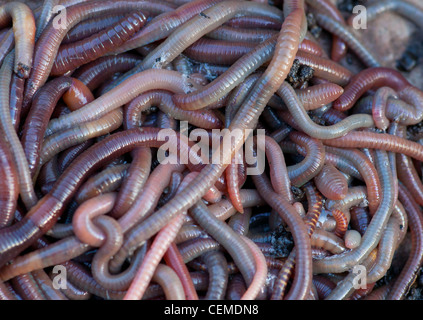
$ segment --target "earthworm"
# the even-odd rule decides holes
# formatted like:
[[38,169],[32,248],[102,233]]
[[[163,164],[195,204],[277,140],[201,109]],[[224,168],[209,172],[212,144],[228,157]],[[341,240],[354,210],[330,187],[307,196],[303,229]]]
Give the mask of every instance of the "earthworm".
[[73,147],[71,147],[60,153],[57,160],[58,170],[61,173],[68,167],[71,162],[77,158],[77,157],[94,143],[93,139],[91,139]]
[[207,268],[209,275],[209,287],[205,296],[205,300],[223,300],[225,295],[228,281],[227,263],[226,259],[222,253],[218,251],[210,251],[201,256],[207,266]]
[[116,218],[120,218],[126,212],[127,212],[134,202],[141,189],[142,189],[146,182],[150,173],[152,154],[150,148],[138,148],[131,152],[132,160],[126,176],[121,185],[117,197],[116,202],[110,214]]
[[254,29],[236,28],[225,25],[223,25],[208,33],[207,32],[207,37],[211,37],[209,38],[219,40],[230,42],[246,42],[259,43],[272,37],[278,34],[278,31],[265,29]]
[[350,223],[353,229],[356,230],[363,236],[365,232],[370,221],[370,217],[367,208],[357,206],[352,208],[351,208],[350,212],[351,214],[351,218]]
[[329,164],[325,164],[322,169],[317,175],[314,179],[317,187],[322,194],[329,199],[335,200],[339,200],[343,199],[346,195],[348,190],[348,186],[347,182],[345,178],[333,165]]
[[0,270],[0,278],[5,281],[15,277],[15,276],[24,274],[50,266],[56,265],[78,256],[89,250],[90,247],[86,244],[82,243],[75,237],[69,237],[58,241],[44,248],[30,252],[13,260],[13,265],[5,266]]
[[177,244],[196,238],[200,237],[203,238],[207,238],[208,236],[206,232],[199,227],[200,226],[194,225],[184,224],[174,241]]
[[249,230],[249,224],[252,212],[251,208],[247,208],[243,214],[239,212],[232,216],[228,223],[231,228],[236,232],[239,234],[246,236],[248,234]]
[[255,243],[246,237],[241,235],[242,240],[246,243],[252,252],[254,256],[255,262],[255,267],[256,271],[253,279],[250,285],[244,294],[242,295],[241,300],[254,300],[258,296],[260,291],[265,284],[267,276],[267,264],[264,256],[260,250]]
[[[422,184],[416,169],[411,159],[405,155],[401,154],[396,154],[398,173],[398,178],[410,192],[417,203],[422,204],[423,202],[423,196],[421,186],[423,189],[423,184]],[[406,138],[406,133],[404,128],[399,128],[397,135],[402,138]]]
[[314,76],[327,80],[331,82],[342,86],[348,83],[352,77],[352,73],[350,71],[339,64],[331,60],[308,53],[299,51],[296,56],[300,63],[306,65],[310,67],[314,70]]
[[127,171],[129,167],[129,164],[123,164],[119,165],[110,166],[102,171],[91,177],[81,186],[75,196],[75,201],[80,204],[91,198],[93,198],[101,194],[112,192],[119,188],[120,185],[127,175]]
[[347,230],[345,233],[344,240],[345,246],[349,249],[354,249],[358,247],[361,243],[361,235],[358,231],[354,230]]
[[246,77],[251,74],[265,62],[269,60],[274,52],[277,38],[273,37],[256,46],[253,50],[246,54],[238,60],[223,74],[200,90],[192,93],[175,95],[173,99],[176,105],[183,109],[190,110],[200,109],[216,101],[225,94],[237,86],[241,84]]
[[44,0],[43,3],[40,16],[39,17],[36,24],[36,28],[35,39],[38,40],[38,39],[45,28],[54,14],[53,8],[56,6],[60,3],[60,0]]
[[12,51],[6,58],[3,63],[0,70],[1,77],[0,88],[0,113],[1,111],[0,123],[5,136],[5,138],[9,145],[14,147],[11,150],[17,171],[21,198],[28,210],[35,205],[38,200],[35,193],[28,164],[22,145],[12,122],[9,106],[10,82],[12,78],[12,68],[14,51]]
[[198,295],[195,289],[194,285],[193,280],[190,275],[186,265],[183,262],[182,257],[175,243],[172,243],[164,256],[164,260],[165,260],[167,265],[168,265],[175,271],[182,283],[184,289],[185,295],[187,300],[198,300]]
[[334,232],[334,234],[342,239],[344,236],[347,230],[348,226],[348,221],[345,215],[342,211],[336,209],[331,212],[336,221],[336,228]]
[[[55,133],[45,138],[41,151],[42,156],[41,157],[38,166],[42,165],[52,158],[55,155],[68,148],[79,144],[93,138],[98,137],[111,132],[117,129],[121,126],[123,119],[123,113],[121,107],[112,111],[98,119],[82,123],[72,128]],[[82,110],[80,108],[76,111]]]
[[333,254],[339,254],[345,251],[346,249],[342,240],[342,239],[332,233],[326,231],[322,229],[316,228],[310,238],[311,245],[314,247],[321,248],[330,252]]
[[[344,279],[340,281],[337,285],[326,298],[326,300],[341,300],[346,298],[351,295],[355,288],[355,279],[357,276],[357,272],[350,271],[348,275]],[[368,270],[375,263],[376,257],[376,248],[370,252],[368,256],[362,263],[364,270]]]
[[[306,3],[312,7],[316,10],[321,11],[332,17],[335,20],[342,24],[346,23],[344,18],[340,12],[333,3],[329,1],[321,0],[306,0]],[[331,56],[332,60],[336,61],[336,62],[340,60],[346,56],[347,50],[347,45],[343,40],[334,35],[332,43]]]
[[166,91],[153,90],[145,93],[139,96],[126,105],[124,109],[125,126],[128,128],[132,128],[141,123],[141,112],[147,110],[153,106],[157,106],[160,110],[176,119],[183,121],[187,121],[191,124],[206,129],[216,129],[220,128],[222,124],[219,118],[210,110],[193,111],[183,110],[176,106],[172,100],[172,94]]
[[184,213],[183,213],[173,218],[158,234],[155,238],[150,248],[140,266],[123,300],[129,300],[140,299],[143,295],[150,280],[153,276],[155,270],[161,259],[182,225]]
[[403,184],[399,183],[399,192],[398,196],[408,215],[409,227],[411,231],[411,248],[410,255],[405,265],[400,274],[394,283],[387,297],[388,300],[400,300],[408,291],[415,279],[423,258],[423,241],[421,235],[421,230],[423,226],[423,223],[421,215],[421,210],[409,192],[404,186]]
[[102,57],[83,66],[82,66],[75,71],[72,76],[80,80],[91,90],[97,89],[104,80],[104,78],[108,78],[117,73],[125,72],[133,68],[141,59],[138,55],[133,54],[129,53],[124,53],[114,56],[110,56]]
[[348,27],[343,25],[337,21],[333,19],[327,15],[315,12],[314,16],[318,24],[323,28],[332,33],[342,40],[347,44],[348,48],[352,50],[368,67],[379,67],[380,64],[375,56],[362,44]]
[[125,104],[131,101],[141,93],[153,89],[162,89],[171,91],[177,93],[182,93],[194,86],[191,82],[178,72],[167,70],[156,70],[150,69],[136,74],[121,84],[80,109],[56,119],[51,120],[47,130],[48,135],[60,130],[68,129],[79,123],[96,119]]
[[305,219],[307,226],[309,235],[313,234],[316,227],[323,208],[323,197],[317,189],[313,184],[309,182],[304,186],[304,190],[306,194],[308,204],[308,208],[307,213]]
[[199,239],[193,239],[185,242],[178,245],[178,249],[180,252],[183,259],[184,263],[192,262],[195,259],[210,251],[221,250],[221,245],[217,241],[210,238]]
[[255,29],[253,28],[273,29],[279,31],[281,28],[281,23],[279,20],[267,17],[257,16],[243,16],[241,17],[236,17],[229,20],[225,25],[233,27],[248,28]]
[[[312,279],[311,270],[312,266],[311,259],[311,247],[307,232],[304,224],[291,205],[283,198],[271,191],[263,176],[256,175],[252,177],[255,184],[260,193],[272,207],[274,209],[278,211],[278,213],[293,231],[293,235],[296,249],[296,270],[293,285],[286,298],[294,297],[297,299],[302,295],[306,296],[308,294]],[[283,207],[286,210],[282,210]]]
[[180,280],[174,271],[168,266],[160,263],[157,267],[152,279],[155,282],[159,284],[163,288],[166,299],[171,300],[185,300],[185,296],[184,291],[182,284]]
[[117,221],[109,216],[102,215],[93,219],[93,223],[99,228],[104,235],[105,239],[95,254],[92,261],[92,273],[95,280],[104,287],[108,289],[116,289],[115,280],[116,277],[110,274],[108,266],[109,261],[119,249],[123,242],[123,233]]
[[[251,283],[254,271],[248,266],[253,266],[253,264],[250,249],[246,246],[235,232],[228,226],[220,221],[214,216],[211,213],[206,207],[199,202],[198,204],[191,208],[191,214],[196,221],[211,235],[221,243],[230,254],[243,275],[244,278],[247,283]],[[220,233],[216,231],[220,229]],[[232,235],[229,238],[228,235]]]
[[43,139],[48,122],[58,101],[63,95],[72,86],[72,79],[68,77],[60,77],[50,81],[38,91],[33,100],[31,108],[26,118],[22,132],[21,140],[28,163],[29,168],[32,176],[34,176],[39,162]]
[[28,274],[21,275],[14,278],[10,281],[13,288],[16,292],[22,299],[33,300],[47,300],[44,294],[39,287],[31,273],[26,273]]
[[13,74],[10,86],[10,104],[9,108],[10,110],[12,123],[18,133],[21,117],[21,107],[22,109],[23,96],[25,81],[24,79],[20,78],[15,74]]
[[400,153],[416,159],[423,162],[423,149],[421,145],[413,141],[408,140],[392,135],[383,133],[367,132],[363,131],[361,132],[350,132],[342,137],[329,140],[323,140],[324,144],[332,147],[353,148],[367,148],[383,150],[396,153]]
[[359,171],[364,180],[366,184],[367,190],[367,195],[369,203],[370,214],[373,215],[377,209],[380,203],[380,192],[381,188],[380,181],[376,168],[364,154],[358,150],[349,150],[338,148],[334,148],[326,147],[326,151],[335,154],[339,155],[343,157],[352,162]]
[[36,270],[32,272],[34,279],[48,300],[68,300],[68,299],[64,294],[54,287],[53,283],[49,276],[47,275],[45,271],[41,269],[42,270]]
[[13,30],[16,46],[16,54],[13,71],[21,78],[28,78],[33,64],[33,58],[32,58],[34,50],[35,34],[36,30],[35,21],[33,14],[29,7],[25,4],[20,2],[10,2],[0,6],[0,26],[7,26],[10,17],[12,18]]
[[[367,17],[368,21],[371,21],[384,12],[390,11],[394,11],[396,13],[405,17],[420,27],[422,27],[423,14],[422,10],[410,3],[401,1],[393,0],[387,0],[376,3],[371,6],[367,7]],[[348,21],[349,25],[355,16],[351,16]]]
[[74,111],[91,102],[94,100],[94,96],[90,89],[82,82],[78,79],[72,77],[72,83],[70,87],[63,95],[63,100],[69,109],[69,110]]
[[[242,163],[243,161],[242,155],[238,151],[232,160],[230,165],[226,168],[226,177],[228,193],[230,199],[233,204],[235,209],[241,213],[244,213],[244,209],[242,206],[242,202],[240,198],[240,188],[242,187],[241,182],[238,175],[238,164]],[[216,202],[218,201],[214,201],[214,203]]]
[[352,115],[333,125],[324,127],[317,124],[312,121],[299,100],[293,88],[288,83],[284,83],[278,90],[278,94],[283,99],[291,114],[304,133],[310,135],[310,137],[320,139],[332,139],[343,136],[354,129],[373,126],[373,120],[371,116],[363,114],[359,115]]
[[126,41],[144,25],[147,18],[140,12],[130,14],[113,25],[85,39],[68,44],[61,45],[55,58],[55,62],[51,69],[50,74],[54,76],[65,74],[67,72],[77,68],[82,65],[92,61],[102,56],[113,48],[119,46]]
[[240,42],[232,42],[221,40],[205,39],[201,38],[186,49],[184,52],[188,57],[194,60],[201,62],[208,62],[221,65],[231,65],[244,55],[249,52],[256,46],[252,43],[239,41]]
[[373,99],[373,117],[376,127],[382,130],[386,130],[389,125],[389,121],[386,116],[387,100],[390,98],[397,98],[397,95],[395,91],[388,87],[380,87],[376,92]]
[[[396,121],[400,124],[405,125],[413,125],[419,123],[423,119],[423,115],[418,111],[418,106],[417,108],[399,99],[388,98],[386,102],[385,116],[392,121]],[[373,106],[373,97],[369,96],[359,99],[354,107],[354,111],[360,113],[364,113],[371,114]]]
[[380,67],[378,68],[368,68],[356,74],[344,89],[344,93],[334,102],[333,107],[338,110],[343,111],[350,109],[357,100],[366,92],[371,89],[388,86],[397,92],[399,98],[411,104],[419,105],[423,99],[423,93],[411,85],[404,77],[401,73],[393,69]]
[[325,153],[324,146],[318,139],[314,139],[310,137],[305,134],[298,132],[291,132],[289,135],[290,139],[295,143],[303,146],[306,150],[307,155],[303,161],[297,164],[287,167],[289,177],[292,185],[300,187],[315,177],[322,169],[324,165]]
[[24,94],[24,99],[23,110],[27,109],[32,98],[35,93],[46,81],[55,61],[54,58],[57,54],[60,44],[67,32],[80,22],[87,19],[96,17],[105,14],[113,12],[114,14],[125,13],[135,10],[147,10],[153,13],[162,12],[173,8],[164,6],[160,3],[146,2],[131,2],[129,1],[117,3],[113,1],[95,1],[87,3],[83,3],[72,6],[67,9],[66,22],[66,28],[55,28],[53,24],[48,25],[37,42],[35,49],[35,53],[33,61],[35,67],[31,71]]
[[89,19],[81,22],[71,29],[66,35],[61,44],[66,44],[79,41],[103,30],[110,27],[115,24],[125,16],[119,15],[105,15],[107,16]]
[[222,1],[223,0],[199,0],[197,1],[191,1],[172,10],[161,14],[152,19],[149,23],[122,46],[112,53],[116,54],[120,52],[128,51],[135,48],[144,46],[145,45],[167,37],[176,29],[196,15]]
[[0,299],[3,300],[18,300],[19,298],[16,293],[15,293],[11,287],[2,282],[1,284],[0,282]]
[[[6,56],[11,52],[14,47],[15,42],[14,41],[14,36],[13,29],[9,29],[7,33],[5,35],[0,42],[0,62],[3,63]],[[25,78],[23,78],[14,73],[18,78],[23,79]]]
[[245,284],[245,283],[241,275],[242,274],[235,274],[229,281],[226,295],[226,299],[229,300],[240,300],[242,296],[246,291],[247,290]]
[[341,257],[329,257],[316,261],[313,265],[313,271],[318,273],[325,272],[341,272],[347,270],[354,265],[358,264],[366,259],[370,253],[376,246],[381,236],[380,231],[387,221],[392,210],[395,201],[392,188],[393,182],[393,178],[390,170],[388,157],[385,151],[378,150],[376,153],[376,162],[381,181],[382,191],[382,195],[380,204],[373,217],[370,223],[359,247],[347,253]]
[[7,142],[2,136],[0,139],[0,191],[1,189],[0,198],[0,228],[8,226],[12,224],[15,216],[15,212],[19,195],[19,189],[18,176],[13,158]]
[[328,83],[326,84],[319,84],[309,87],[305,89],[299,89],[295,90],[296,94],[306,110],[313,110],[323,106],[336,100],[343,92],[343,88],[336,84],[332,83]]
[[291,181],[289,180],[288,171],[285,163],[285,159],[281,149],[274,139],[266,136],[265,139],[265,150],[266,154],[268,161],[270,169],[270,175],[273,188],[275,192],[286,198],[289,202],[293,202],[294,200],[291,190]]
[[87,291],[77,288],[71,281],[67,281],[67,288],[65,289],[61,289],[61,292],[70,300],[87,300],[91,299],[92,295],[92,294]]
[[396,248],[398,244],[399,233],[400,227],[399,222],[395,217],[391,217],[388,222],[383,235],[379,243],[378,252],[375,263],[372,269],[368,272],[366,281],[370,283],[374,283],[380,279],[384,276],[391,265],[394,253]]
[[190,45],[206,34],[213,30],[233,17],[237,15],[248,15],[257,14],[277,19],[281,19],[281,11],[273,7],[256,3],[249,3],[234,1],[226,1],[228,2],[218,3],[212,7],[201,12],[179,28],[147,56],[140,65],[125,75],[122,79],[126,79],[129,76],[146,69],[154,67],[157,68],[163,68]]

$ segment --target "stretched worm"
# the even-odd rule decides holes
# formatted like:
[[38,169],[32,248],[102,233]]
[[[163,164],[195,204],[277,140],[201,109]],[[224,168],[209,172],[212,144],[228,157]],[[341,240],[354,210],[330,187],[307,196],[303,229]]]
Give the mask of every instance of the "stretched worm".
[[38,91],[33,100],[31,108],[26,118],[22,132],[21,140],[28,163],[29,168],[32,176],[34,176],[39,163],[42,145],[43,140],[46,128],[55,107],[59,100],[63,95],[72,85],[72,79],[68,77],[59,77],[48,82],[42,89]]
[[22,200],[27,208],[28,210],[35,205],[38,200],[34,190],[28,163],[21,143],[13,125],[9,108],[10,82],[12,78],[12,68],[14,52],[13,50],[6,58],[1,67],[0,72],[1,77],[0,88],[0,113],[1,111],[0,123],[6,139],[9,146],[14,146],[11,149],[12,154],[18,174],[19,187]]
[[11,152],[7,143],[5,139],[1,136],[0,141],[0,203],[0,228],[8,226],[12,224],[15,216],[15,212],[19,195],[19,189],[18,176]]
[[182,257],[175,243],[172,243],[164,256],[164,260],[165,260],[167,265],[168,265],[175,271],[182,283],[184,289],[185,295],[187,300],[198,300],[198,295],[196,291],[194,286],[194,282],[186,266],[183,261]]
[[130,14],[110,27],[105,29],[100,32],[82,40],[68,44],[61,45],[56,55],[54,64],[51,69],[50,74],[54,76],[61,75],[77,68],[82,65],[92,61],[112,50],[112,48],[119,46],[130,38],[134,34],[143,27],[147,19],[142,12]]

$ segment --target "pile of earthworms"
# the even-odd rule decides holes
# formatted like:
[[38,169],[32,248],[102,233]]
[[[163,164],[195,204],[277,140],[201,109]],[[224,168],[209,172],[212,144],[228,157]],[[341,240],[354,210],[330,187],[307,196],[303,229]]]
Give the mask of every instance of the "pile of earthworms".
[[[167,0],[123,1],[45,0],[36,9],[23,1],[0,4],[0,298],[15,300],[156,299],[179,300],[241,300],[405,299],[419,274],[423,257],[423,185],[422,181],[423,139],[420,122],[423,118],[423,92],[409,82],[403,72],[383,66],[362,41],[353,27],[355,15],[342,13],[331,0],[291,0],[277,1]],[[367,7],[367,23],[390,10],[423,29],[423,10],[406,1],[384,0]],[[164,152],[169,162],[160,161],[159,153],[167,142],[160,135],[170,130],[176,133],[173,143],[178,152]],[[255,174],[247,173],[259,164],[247,162],[246,153],[265,156],[265,170]],[[352,71],[339,62],[348,52],[363,63],[360,72]],[[201,158],[198,145],[221,145],[226,137],[233,138],[228,148],[219,148]],[[314,27],[331,36],[329,50],[309,31]],[[181,137],[196,133],[197,141],[187,141]],[[404,261],[395,273],[392,267],[399,258]],[[218,163],[209,161],[216,153],[221,157]],[[251,136],[231,133],[251,130]]]

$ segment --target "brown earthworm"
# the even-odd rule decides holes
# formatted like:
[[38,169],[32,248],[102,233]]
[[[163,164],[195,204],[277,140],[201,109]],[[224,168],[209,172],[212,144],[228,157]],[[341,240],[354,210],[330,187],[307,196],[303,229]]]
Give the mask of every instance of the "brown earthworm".
[[114,48],[119,46],[130,38],[134,34],[143,27],[147,18],[143,13],[139,12],[135,13],[132,13],[127,16],[108,28],[106,28],[98,33],[79,41],[68,44],[61,45],[55,58],[55,62],[50,72],[52,76],[62,75],[102,56]]
[[317,175],[314,179],[316,185],[320,192],[326,197],[333,200],[339,200],[343,199],[346,195],[348,190],[348,186],[347,181],[343,175],[331,164],[325,164],[322,169]]
[[183,262],[182,257],[175,243],[172,243],[164,256],[164,261],[165,259],[167,265],[169,265],[176,273],[181,281],[184,288],[185,295],[187,300],[198,300],[198,295],[195,289],[193,281],[186,266]]
[[63,95],[72,86],[72,79],[68,77],[59,77],[47,83],[36,95],[33,100],[31,108],[26,118],[23,128],[21,140],[28,163],[29,168],[32,176],[34,176],[39,162],[42,145],[42,142],[48,122],[58,101]]
[[91,102],[94,100],[94,96],[90,89],[82,82],[79,79],[71,78],[72,83],[70,87],[63,95],[63,99],[69,110],[74,111]]

